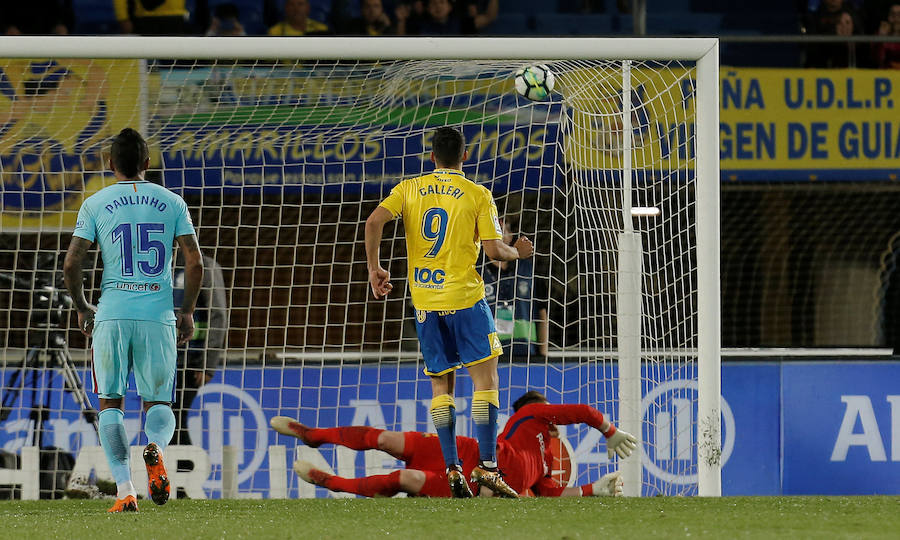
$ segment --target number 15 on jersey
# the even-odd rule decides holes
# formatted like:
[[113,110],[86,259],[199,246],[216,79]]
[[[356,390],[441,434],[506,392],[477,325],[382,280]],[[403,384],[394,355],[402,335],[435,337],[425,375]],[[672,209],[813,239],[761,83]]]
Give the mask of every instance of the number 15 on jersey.
[[[121,272],[123,277],[134,277],[135,261],[139,271],[147,277],[154,277],[160,275],[163,271],[166,258],[166,247],[164,242],[153,237],[165,233],[165,226],[161,223],[122,223],[111,232],[111,243],[119,245],[122,265]],[[137,239],[136,250],[134,243],[135,235]]]

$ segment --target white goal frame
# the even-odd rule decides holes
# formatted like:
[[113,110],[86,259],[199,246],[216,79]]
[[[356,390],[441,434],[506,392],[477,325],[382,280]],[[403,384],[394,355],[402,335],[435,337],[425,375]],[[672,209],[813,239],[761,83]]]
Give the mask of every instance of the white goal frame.
[[[577,59],[640,60],[679,60],[696,62],[696,132],[698,152],[696,162],[696,227],[698,302],[698,409],[697,428],[699,496],[721,496],[721,428],[720,259],[720,219],[718,137],[719,127],[719,54],[717,38],[569,38],[305,37],[240,37],[18,36],[0,38],[0,58],[97,58],[246,59],[275,58],[347,60],[384,59],[411,60],[437,59],[486,60],[564,60]],[[621,427],[640,436],[640,363],[640,282],[636,288],[628,286],[631,302],[620,296],[619,320],[633,320],[632,326],[619,330],[619,334],[638,337],[619,341],[620,380],[627,381],[620,385]],[[622,204],[626,226],[623,235],[636,235],[631,229],[630,159],[626,157],[622,173],[626,180]],[[622,461],[629,494],[639,495],[642,471],[636,459]],[[619,281],[623,281],[623,271],[639,269],[640,261],[620,261]],[[640,239],[624,237],[622,251],[640,245]],[[623,125],[630,126],[631,115],[623,112]],[[629,99],[623,99],[623,109],[630,109]],[[630,136],[623,143],[630,149]],[[626,74],[624,83],[631,86]]]

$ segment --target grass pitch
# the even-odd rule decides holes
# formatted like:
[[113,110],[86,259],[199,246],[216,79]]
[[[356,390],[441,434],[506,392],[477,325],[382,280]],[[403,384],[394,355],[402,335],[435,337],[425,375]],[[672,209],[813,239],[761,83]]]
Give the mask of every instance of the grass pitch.
[[391,499],[252,500],[173,500],[161,508],[144,499],[137,514],[105,514],[112,501],[80,500],[42,501],[0,501],[0,538],[31,539],[53,538],[103,540],[114,538],[171,540],[185,538],[267,539],[271,538],[336,539],[402,539],[431,540],[449,538],[518,539],[634,538],[761,538],[895,539],[900,537],[900,497],[769,497],[604,499],[600,498],[503,500]]

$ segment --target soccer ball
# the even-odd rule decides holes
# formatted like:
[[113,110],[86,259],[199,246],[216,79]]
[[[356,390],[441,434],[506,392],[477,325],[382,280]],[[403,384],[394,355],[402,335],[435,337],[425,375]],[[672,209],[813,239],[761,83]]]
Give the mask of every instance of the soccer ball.
[[548,66],[544,65],[533,65],[522,68],[515,73],[515,86],[518,93],[528,99],[535,101],[541,101],[546,99],[554,88],[555,78]]

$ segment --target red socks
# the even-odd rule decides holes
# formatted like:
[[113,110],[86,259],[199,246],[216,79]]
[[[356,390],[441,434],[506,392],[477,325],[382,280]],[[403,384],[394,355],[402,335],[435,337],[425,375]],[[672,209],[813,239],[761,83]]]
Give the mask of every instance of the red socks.
[[352,493],[368,497],[373,497],[377,496],[390,497],[401,491],[400,480],[400,475],[401,471],[397,470],[387,475],[378,475],[359,478],[345,478],[337,476],[330,476],[322,479],[317,484],[333,491],[338,491]]
[[315,444],[331,443],[343,446],[355,450],[361,450],[378,449],[378,437],[383,430],[365,426],[353,426],[349,427],[325,428],[311,429],[307,431],[307,438]]
[[[315,479],[316,484],[333,491],[347,492],[369,497],[381,496],[389,497],[401,492],[400,479],[401,471],[397,470],[387,475],[379,475],[360,478],[345,478],[322,473],[320,477]],[[378,449],[378,437],[385,430],[364,426],[353,426],[349,427],[323,428],[309,429],[306,434],[307,439],[314,444],[330,443],[340,445],[355,450],[363,450]]]

